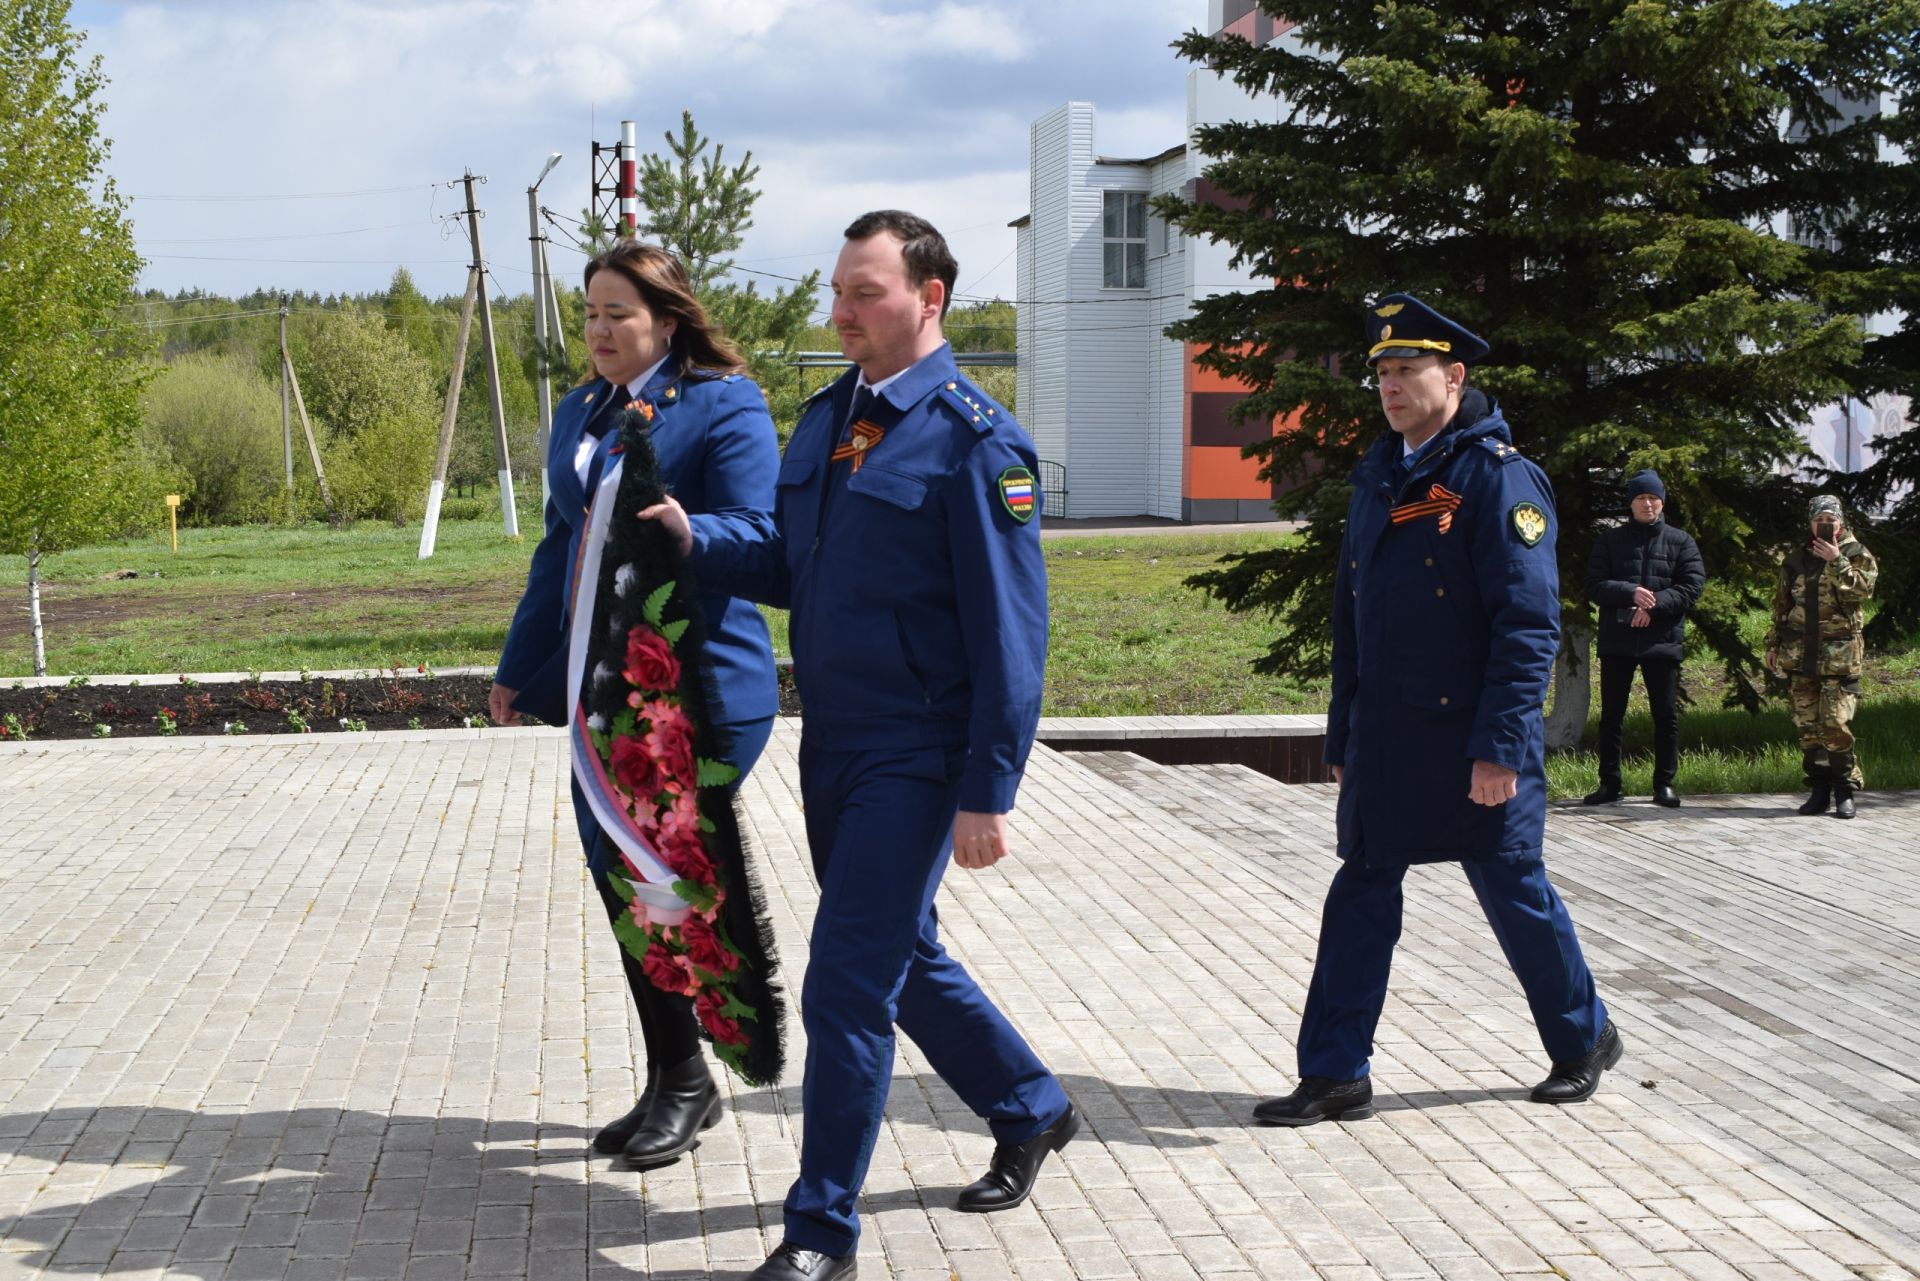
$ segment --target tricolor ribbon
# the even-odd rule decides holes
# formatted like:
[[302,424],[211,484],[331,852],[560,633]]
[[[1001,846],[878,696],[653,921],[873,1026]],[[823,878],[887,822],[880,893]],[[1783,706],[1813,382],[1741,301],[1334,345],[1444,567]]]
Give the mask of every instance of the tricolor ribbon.
[[1430,515],[1436,515],[1439,532],[1444,535],[1450,530],[1453,514],[1462,504],[1462,497],[1435,483],[1430,488],[1426,499],[1404,504],[1390,510],[1390,519],[1395,524],[1401,524]]
[[884,435],[884,429],[868,420],[861,420],[850,427],[848,439],[837,447],[830,455],[830,463],[852,459],[851,471],[855,473],[859,470],[865,454],[878,444]]
[[572,773],[602,831],[613,841],[629,871],[629,880],[647,919],[663,924],[677,924],[688,915],[688,906],[671,887],[677,878],[644,835],[618,793],[593,742],[582,692],[582,678],[598,675],[587,673],[588,651],[602,561],[625,459],[616,443],[590,502],[587,527],[582,533],[573,577],[569,642],[568,697]]

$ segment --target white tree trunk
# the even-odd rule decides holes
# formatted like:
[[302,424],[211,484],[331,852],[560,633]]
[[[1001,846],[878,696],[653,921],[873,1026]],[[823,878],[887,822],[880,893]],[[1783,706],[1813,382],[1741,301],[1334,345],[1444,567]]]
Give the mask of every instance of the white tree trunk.
[[1593,634],[1592,626],[1583,618],[1577,622],[1563,623],[1561,643],[1555,660],[1551,704],[1545,718],[1544,732],[1545,746],[1548,751],[1571,749],[1577,747],[1586,725],[1591,704],[1591,649]]
[[47,672],[45,652],[45,642],[38,571],[40,556],[37,531],[30,536],[28,555],[28,588],[34,676],[45,676]]

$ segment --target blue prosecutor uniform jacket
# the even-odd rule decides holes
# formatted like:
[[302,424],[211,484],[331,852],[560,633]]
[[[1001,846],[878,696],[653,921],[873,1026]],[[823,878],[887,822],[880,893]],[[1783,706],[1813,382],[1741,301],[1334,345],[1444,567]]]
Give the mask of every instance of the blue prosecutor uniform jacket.
[[[779,463],[777,435],[758,384],[741,377],[683,377],[671,360],[644,385],[640,396],[654,407],[650,437],[664,476],[698,532],[711,543],[763,542],[771,536],[775,476]],[[572,390],[555,409],[548,449],[550,497],[545,516],[545,533],[534,554],[525,591],[513,619],[496,675],[497,682],[521,692],[515,706],[551,724],[564,724],[571,577],[587,513],[588,492],[575,469],[576,453],[588,426],[625,408],[628,389],[597,380]],[[693,586],[708,636],[704,654],[717,683],[719,723],[735,724],[774,716],[777,710],[777,690],[768,630],[753,606],[697,580]],[[608,429],[594,453],[588,480],[598,482],[619,434]]]
[[750,599],[791,608],[789,635],[808,743],[828,751],[961,745],[969,749],[958,798],[962,810],[1003,814],[1012,807],[1040,714],[1047,634],[1046,580],[1039,539],[1033,443],[1011,415],[960,374],[949,347],[941,347],[881,391],[865,418],[885,432],[854,467],[829,457],[844,437],[858,374],[852,370],[808,402],[789,442],[778,473],[774,541],[758,547],[695,527],[691,561],[700,575]]
[[[1333,676],[1325,760],[1345,767],[1337,811],[1340,855],[1376,867],[1435,861],[1538,858],[1542,852],[1546,797],[1543,761],[1543,704],[1558,643],[1557,519],[1548,480],[1538,467],[1515,452],[1505,418],[1481,393],[1470,389],[1449,428],[1417,457],[1408,479],[1395,481],[1403,442],[1393,434],[1374,444],[1357,468],[1335,586]],[[1517,770],[1517,795],[1502,806],[1480,806],[1469,800],[1471,765],[1476,758]]]

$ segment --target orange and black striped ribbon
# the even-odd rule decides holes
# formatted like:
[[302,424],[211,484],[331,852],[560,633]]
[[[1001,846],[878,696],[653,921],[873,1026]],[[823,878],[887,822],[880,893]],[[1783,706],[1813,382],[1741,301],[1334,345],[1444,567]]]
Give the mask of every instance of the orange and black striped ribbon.
[[1431,486],[1426,499],[1405,504],[1391,509],[1389,515],[1393,523],[1398,524],[1432,515],[1438,516],[1439,533],[1446,534],[1451,527],[1452,515],[1462,504],[1462,497],[1436,483]]
[[852,459],[851,472],[858,473],[865,454],[882,440],[884,429],[868,420],[861,420],[852,425],[848,433],[848,439],[837,447],[830,455],[830,462]]

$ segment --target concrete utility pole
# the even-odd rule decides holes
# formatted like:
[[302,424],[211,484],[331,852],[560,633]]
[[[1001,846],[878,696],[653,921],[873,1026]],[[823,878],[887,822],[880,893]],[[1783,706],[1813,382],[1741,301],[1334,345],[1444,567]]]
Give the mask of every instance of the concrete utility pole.
[[485,352],[491,415],[496,441],[500,493],[506,535],[512,539],[519,536],[513,484],[494,334],[479,227],[480,213],[476,207],[474,185],[479,179],[468,170],[463,179],[467,203],[465,213],[468,221],[473,252],[472,272],[478,276],[478,296],[482,341]]
[[470,267],[459,323],[447,396],[418,554],[419,559],[429,559],[434,553],[437,537],[437,528],[443,498],[471,328],[482,272]]
[[542,509],[551,495],[546,459],[552,418],[551,364],[548,343],[548,309],[551,292],[546,253],[546,238],[541,230],[537,192],[541,183],[563,157],[560,152],[551,153],[545,165],[527,190],[530,226],[530,244],[533,274],[533,292],[537,379],[538,425],[536,447],[541,461]]
[[[289,520],[293,518],[295,507],[293,464],[293,447],[291,425],[291,391],[290,382],[283,367],[282,388],[283,450],[284,454],[286,515]],[[286,362],[287,343],[286,328],[289,310],[284,301],[279,309],[279,342],[284,366]]]

